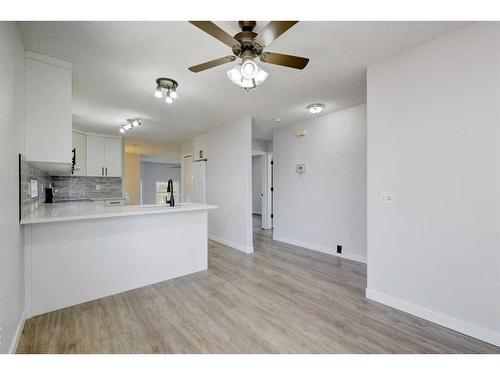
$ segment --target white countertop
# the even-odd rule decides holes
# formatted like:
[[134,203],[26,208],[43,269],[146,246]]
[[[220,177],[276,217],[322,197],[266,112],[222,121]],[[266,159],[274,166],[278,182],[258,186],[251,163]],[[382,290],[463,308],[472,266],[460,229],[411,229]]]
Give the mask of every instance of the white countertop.
[[32,224],[79,220],[95,219],[113,217],[159,214],[169,214],[181,212],[198,211],[218,208],[216,206],[204,204],[192,203],[180,203],[173,207],[163,204],[116,206],[105,206],[100,202],[65,202],[49,204],[45,204],[34,212],[22,218],[20,224]]

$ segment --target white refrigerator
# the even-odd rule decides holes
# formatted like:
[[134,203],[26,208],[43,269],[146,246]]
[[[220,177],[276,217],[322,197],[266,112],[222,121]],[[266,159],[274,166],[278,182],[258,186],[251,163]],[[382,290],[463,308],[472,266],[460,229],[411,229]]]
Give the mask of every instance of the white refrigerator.
[[191,170],[191,201],[195,203],[206,203],[206,161],[197,161],[193,163]]

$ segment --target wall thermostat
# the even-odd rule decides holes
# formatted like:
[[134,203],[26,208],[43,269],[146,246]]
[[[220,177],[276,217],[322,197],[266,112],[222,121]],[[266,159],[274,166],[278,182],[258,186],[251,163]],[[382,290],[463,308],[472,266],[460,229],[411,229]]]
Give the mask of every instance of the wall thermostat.
[[306,165],[304,164],[297,164],[296,167],[296,171],[298,174],[302,174],[306,172]]

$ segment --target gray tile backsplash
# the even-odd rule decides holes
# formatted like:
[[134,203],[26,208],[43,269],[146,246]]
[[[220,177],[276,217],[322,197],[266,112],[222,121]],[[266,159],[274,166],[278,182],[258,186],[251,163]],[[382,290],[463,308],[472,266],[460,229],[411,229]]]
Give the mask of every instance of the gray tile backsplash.
[[[122,197],[122,178],[118,177],[95,177],[73,176],[52,176],[49,181],[52,185],[55,191],[54,194],[56,201],[61,200],[84,199],[96,199],[115,198]],[[98,191],[95,186],[100,186]]]
[[[55,192],[55,201],[81,199],[101,199],[122,197],[122,178],[118,177],[96,177],[74,176],[50,176],[36,167],[31,163],[27,161],[25,157],[21,154],[21,173],[20,179],[21,218],[38,209],[45,202],[45,189],[51,182]],[[30,179],[38,180],[38,198],[31,199]],[[95,189],[98,184],[99,190]]]
[[[22,217],[36,210],[45,200],[45,192],[44,188],[48,186],[49,176],[34,166],[34,165],[27,161],[25,157],[21,154],[21,217]],[[38,181],[38,198],[31,198],[31,194],[30,181],[33,179]]]

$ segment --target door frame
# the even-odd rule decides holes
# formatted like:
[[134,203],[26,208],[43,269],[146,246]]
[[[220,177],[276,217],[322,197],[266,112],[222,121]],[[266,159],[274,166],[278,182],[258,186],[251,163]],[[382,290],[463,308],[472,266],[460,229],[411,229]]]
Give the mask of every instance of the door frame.
[[[192,182],[193,181],[189,180],[189,186],[185,186],[185,181],[186,175],[185,177],[186,169],[186,163],[189,162],[192,164],[194,162],[192,153],[186,153],[181,156],[181,173],[180,192],[181,202],[189,202],[191,199],[191,184]],[[190,158],[189,160],[187,159]]]

